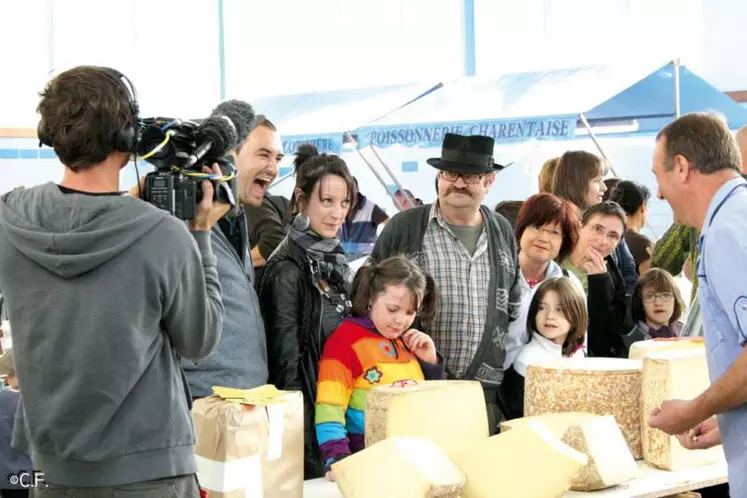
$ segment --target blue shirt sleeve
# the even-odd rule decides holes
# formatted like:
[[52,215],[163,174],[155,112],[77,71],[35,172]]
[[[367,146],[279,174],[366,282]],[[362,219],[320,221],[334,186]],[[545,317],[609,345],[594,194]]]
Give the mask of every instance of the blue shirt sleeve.
[[707,243],[705,249],[705,262],[706,278],[714,298],[723,310],[736,333],[739,344],[744,345],[747,340],[747,284],[743,278],[747,273],[747,227],[735,222],[711,227],[707,234]]

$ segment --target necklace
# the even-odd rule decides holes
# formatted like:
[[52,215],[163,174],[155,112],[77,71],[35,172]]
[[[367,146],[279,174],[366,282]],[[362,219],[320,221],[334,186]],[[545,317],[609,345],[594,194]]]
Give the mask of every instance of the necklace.
[[526,281],[528,285],[530,288],[531,289],[538,285],[544,279],[526,279]]

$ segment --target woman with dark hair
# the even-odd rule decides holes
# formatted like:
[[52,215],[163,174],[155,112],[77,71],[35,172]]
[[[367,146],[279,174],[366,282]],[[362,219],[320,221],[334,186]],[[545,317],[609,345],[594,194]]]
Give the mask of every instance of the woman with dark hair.
[[604,182],[607,189],[603,196],[603,201],[613,200],[612,197],[615,193],[616,188],[618,184],[622,181],[618,178],[608,178],[604,180]]
[[498,214],[504,217],[510,224],[512,228],[515,228],[517,219],[522,206],[524,201],[502,201],[495,206],[494,211]]
[[259,296],[267,336],[269,381],[279,389],[302,391],[305,405],[305,479],[323,477],[324,468],[314,430],[314,406],[319,365],[325,341],[351,311],[350,291],[353,275],[337,235],[357,194],[355,183],[345,162],[339,156],[320,154],[312,145],[302,145],[298,150],[294,161],[296,182],[289,208],[291,220],[288,234],[268,260],[259,287]]
[[[583,212],[590,207],[603,201],[608,190],[608,184],[604,181],[604,177],[607,173],[607,168],[601,158],[590,152],[580,151],[567,151],[559,159],[553,179],[552,193],[562,198],[569,200]],[[635,261],[628,246],[624,242],[615,249],[613,260],[622,273],[625,281],[627,294],[632,295],[638,276]]]
[[653,250],[653,242],[639,231],[647,224],[648,208],[648,201],[650,197],[650,190],[643,185],[632,181],[621,181],[614,190],[610,200],[618,203],[623,209],[627,216],[627,228],[624,239],[633,254],[638,274],[642,275],[650,268],[651,254]]

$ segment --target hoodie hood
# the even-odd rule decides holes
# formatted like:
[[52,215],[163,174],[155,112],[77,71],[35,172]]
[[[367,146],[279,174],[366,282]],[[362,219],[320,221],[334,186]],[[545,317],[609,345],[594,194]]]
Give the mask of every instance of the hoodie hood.
[[75,277],[95,269],[114,258],[149,232],[170,215],[157,208],[143,210],[143,200],[126,195],[118,196],[94,196],[82,194],[63,194],[55,183],[49,183],[35,188],[10,192],[0,199],[0,226],[10,243],[26,257],[62,278]]

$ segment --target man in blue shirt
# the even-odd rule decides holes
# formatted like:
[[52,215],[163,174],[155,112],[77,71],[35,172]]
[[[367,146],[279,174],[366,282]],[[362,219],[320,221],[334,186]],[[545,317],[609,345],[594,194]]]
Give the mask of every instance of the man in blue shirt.
[[699,293],[711,382],[710,388],[692,400],[668,400],[651,414],[649,425],[676,436],[684,447],[695,449],[723,444],[729,470],[730,496],[739,497],[747,496],[747,373],[747,353],[744,348],[747,337],[747,286],[744,281],[747,270],[747,183],[741,176],[740,152],[734,139],[725,124],[714,116],[706,114],[688,114],[669,124],[657,135],[653,171],[657,179],[660,195],[669,202],[677,219],[682,223],[700,229],[700,257],[698,265]]

